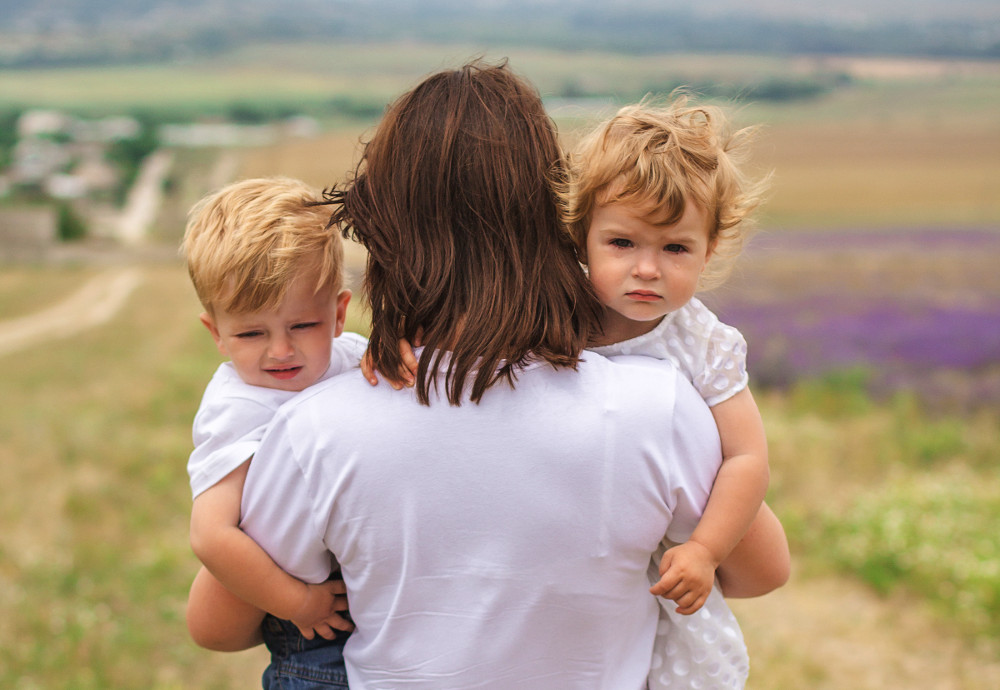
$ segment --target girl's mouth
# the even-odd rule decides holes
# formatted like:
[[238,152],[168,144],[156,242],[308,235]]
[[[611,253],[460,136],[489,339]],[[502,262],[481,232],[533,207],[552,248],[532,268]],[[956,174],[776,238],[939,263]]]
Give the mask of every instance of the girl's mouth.
[[632,291],[626,294],[627,297],[633,300],[640,301],[657,301],[662,298],[657,294],[652,292],[638,290],[640,291]]

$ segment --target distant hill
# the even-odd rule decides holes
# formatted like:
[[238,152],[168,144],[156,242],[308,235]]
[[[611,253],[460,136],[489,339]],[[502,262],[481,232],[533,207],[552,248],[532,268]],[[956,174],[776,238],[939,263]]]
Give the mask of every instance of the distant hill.
[[802,0],[636,0],[611,3],[594,0],[320,0],[7,0],[0,16],[0,66],[13,67],[168,59],[223,50],[251,41],[313,39],[363,41],[400,40],[546,46],[572,50],[597,49],[638,53],[670,51],[819,54],[852,54],[984,58],[1000,58],[1000,3],[995,0]]

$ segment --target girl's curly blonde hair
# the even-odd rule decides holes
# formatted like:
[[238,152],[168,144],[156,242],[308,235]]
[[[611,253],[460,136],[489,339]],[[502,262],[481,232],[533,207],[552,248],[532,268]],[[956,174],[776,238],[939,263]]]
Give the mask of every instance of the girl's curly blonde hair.
[[563,219],[582,258],[585,254],[587,234],[595,206],[614,203],[657,209],[650,220],[658,224],[675,224],[682,216],[688,200],[704,208],[710,220],[709,241],[714,251],[699,284],[700,290],[716,287],[725,280],[753,227],[751,213],[760,205],[769,177],[753,181],[741,168],[757,128],[746,128],[733,131],[723,109],[709,105],[692,105],[687,95],[676,93],[666,105],[649,99],[623,108],[582,138],[569,156],[567,177],[559,186]]

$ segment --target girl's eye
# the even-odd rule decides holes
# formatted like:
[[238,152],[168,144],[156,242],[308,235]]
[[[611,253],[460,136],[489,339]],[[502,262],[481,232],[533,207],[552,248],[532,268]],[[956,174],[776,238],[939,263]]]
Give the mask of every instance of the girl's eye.
[[684,245],[671,243],[673,244],[667,244],[664,248],[666,252],[677,254],[684,253],[688,250]]
[[610,244],[615,247],[622,248],[628,248],[632,246],[632,242],[630,240],[623,238],[615,238],[610,241]]

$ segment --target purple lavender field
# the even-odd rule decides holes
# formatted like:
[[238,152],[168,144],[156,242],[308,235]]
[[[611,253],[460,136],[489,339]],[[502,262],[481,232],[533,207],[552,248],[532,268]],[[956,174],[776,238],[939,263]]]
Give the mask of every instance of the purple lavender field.
[[912,391],[932,408],[972,409],[1000,405],[1000,229],[882,229],[825,231],[775,231],[759,233],[748,246],[731,278],[724,286],[704,296],[704,300],[725,321],[739,328],[747,338],[752,382],[757,388],[785,387],[800,379],[860,368],[868,372],[871,392],[880,398],[898,391]]

